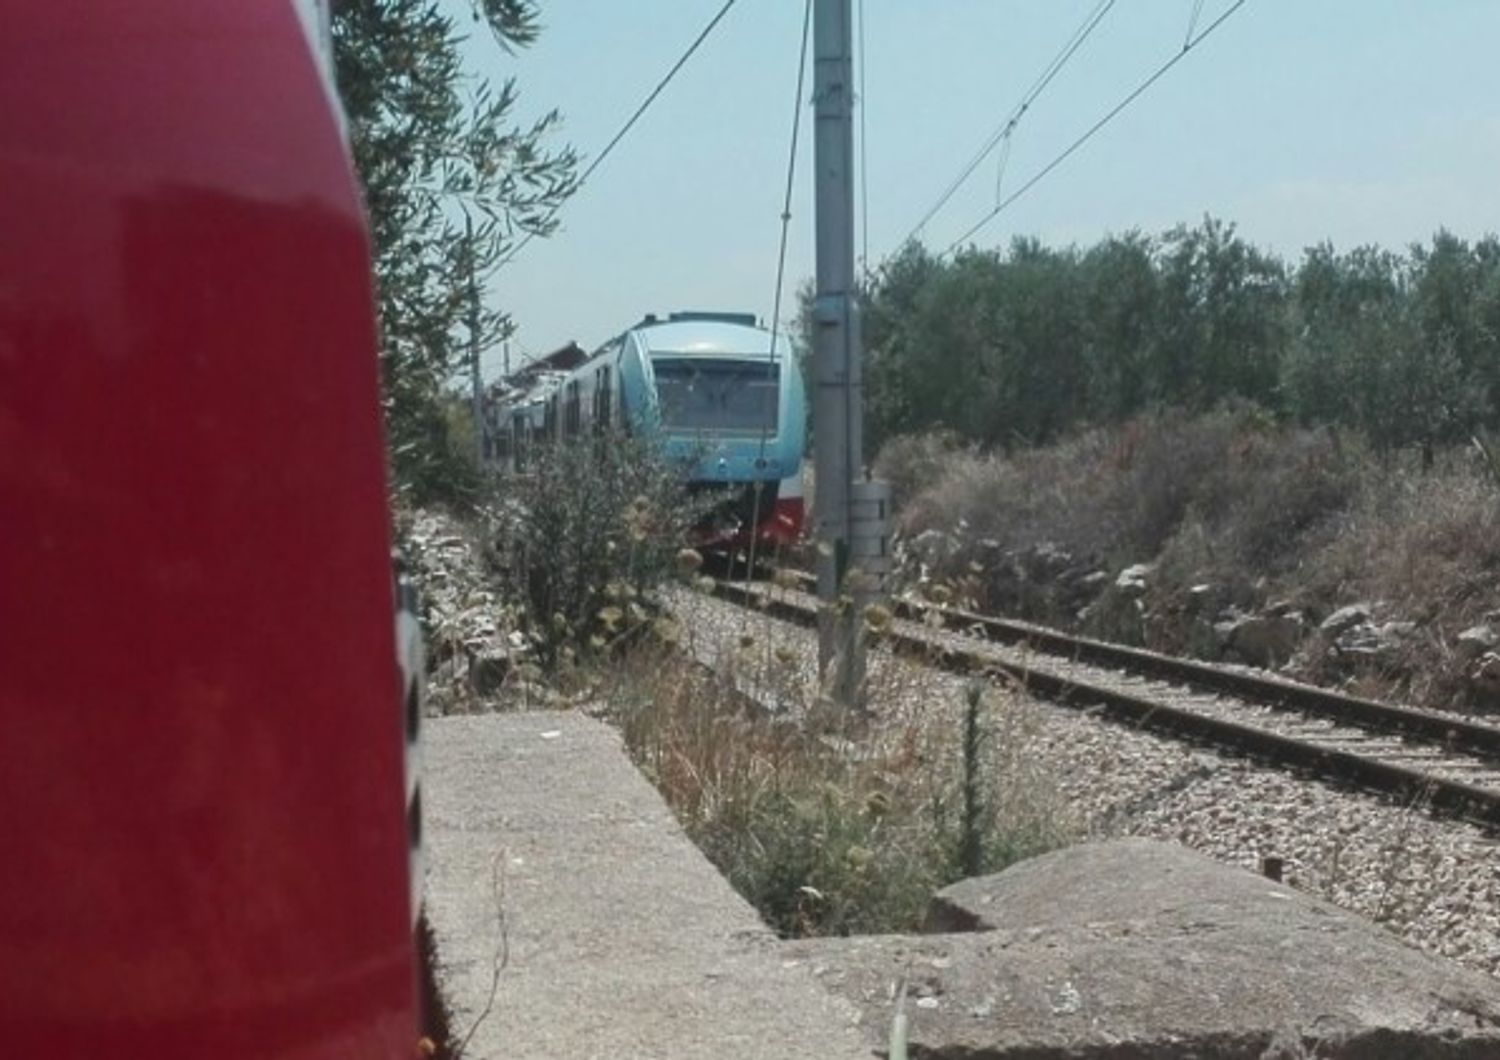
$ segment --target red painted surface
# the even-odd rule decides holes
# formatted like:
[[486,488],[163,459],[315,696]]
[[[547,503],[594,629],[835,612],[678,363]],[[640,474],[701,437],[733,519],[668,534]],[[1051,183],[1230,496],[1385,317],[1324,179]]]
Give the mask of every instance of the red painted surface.
[[762,521],[759,532],[760,543],[780,546],[790,546],[796,544],[802,532],[804,521],[804,499],[799,496],[778,498],[769,517]]
[[[778,498],[768,513],[761,517],[755,537],[757,548],[776,547],[789,547],[799,542],[804,527],[804,498],[800,496]],[[711,528],[699,528],[688,532],[688,540],[696,548],[717,553],[747,548],[751,545],[752,535],[748,528],[727,531],[715,530]]]
[[357,195],[335,119],[290,6],[270,0],[0,0],[0,668],[0,821],[0,1035],[9,1056],[219,1060],[411,1056],[416,1033],[390,576],[367,245]]

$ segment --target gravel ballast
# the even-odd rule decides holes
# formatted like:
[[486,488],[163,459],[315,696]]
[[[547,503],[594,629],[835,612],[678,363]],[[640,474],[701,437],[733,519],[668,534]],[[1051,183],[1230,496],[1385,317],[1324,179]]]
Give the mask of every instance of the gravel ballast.
[[[1228,863],[1255,870],[1267,856],[1283,859],[1286,882],[1378,921],[1418,947],[1500,976],[1500,842],[1469,824],[1432,818],[1419,808],[1395,805],[1368,794],[1107,722],[1081,711],[1031,699],[1015,691],[998,699],[996,709],[1010,714],[1000,731],[1026,744],[1021,753],[1030,773],[1055,786],[1079,836],[1139,835],[1178,841]],[[768,687],[784,688],[797,679],[810,688],[816,663],[816,637],[808,630],[694,592],[680,591],[670,597],[683,628],[690,631],[685,645],[705,663],[749,675],[766,668],[756,660],[769,660],[777,680],[746,679],[746,690],[766,701]],[[872,703],[880,714],[958,712],[968,679],[925,667],[920,682],[910,676],[912,665],[877,649],[870,656]],[[794,699],[784,693],[769,700],[782,706]]]

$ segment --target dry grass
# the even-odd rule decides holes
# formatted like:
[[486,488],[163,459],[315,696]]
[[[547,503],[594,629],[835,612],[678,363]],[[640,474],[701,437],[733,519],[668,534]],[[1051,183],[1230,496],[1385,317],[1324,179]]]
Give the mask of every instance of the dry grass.
[[[1451,707],[1468,704],[1464,669],[1452,654],[1453,637],[1500,605],[1500,481],[1479,444],[1443,453],[1428,467],[1417,453],[1374,453],[1354,434],[1276,426],[1255,410],[1238,407],[1195,417],[1172,413],[1142,417],[1118,427],[1090,432],[1050,447],[1011,454],[986,454],[911,441],[901,443],[897,464],[922,468],[929,481],[898,513],[898,528],[907,541],[930,529],[949,534],[956,544],[926,574],[964,588],[981,607],[1177,652],[1216,652],[1210,623],[1225,607],[1250,611],[1283,599],[1303,612],[1311,627],[1339,606],[1359,602],[1374,605],[1378,621],[1415,621],[1418,631],[1402,647],[1355,674],[1314,638],[1303,645],[1302,674],[1322,681],[1354,681],[1359,691]],[[1069,576],[1099,572],[1088,596],[1068,588],[1067,577],[1024,570],[1027,552],[1050,546],[1066,554]],[[1115,599],[1105,590],[1124,566],[1142,562],[1156,565],[1144,599]]]
[[[614,673],[607,700],[631,751],[710,859],[778,932],[786,936],[908,931],[919,927],[932,892],[972,870],[989,871],[1066,842],[1071,836],[1059,795],[1048,779],[1029,766],[1027,712],[1010,696],[988,691],[976,700],[972,741],[965,755],[962,698],[938,688],[930,669],[886,656],[875,659],[870,678],[872,715],[859,719],[827,707],[784,652],[766,652],[756,616],[747,616],[743,633],[707,668],[674,651],[642,648]],[[782,712],[772,716],[746,699],[745,688],[778,690]]]

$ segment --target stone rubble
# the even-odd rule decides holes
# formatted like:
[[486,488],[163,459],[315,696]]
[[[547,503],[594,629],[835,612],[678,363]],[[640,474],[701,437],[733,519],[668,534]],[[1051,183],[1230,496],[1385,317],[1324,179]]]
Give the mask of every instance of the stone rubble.
[[479,544],[472,529],[444,511],[422,509],[411,514],[401,543],[405,561],[418,588],[428,657],[427,703],[429,715],[442,715],[478,709],[482,701],[517,685],[524,676],[530,645],[525,636],[508,627],[507,612],[482,564]]

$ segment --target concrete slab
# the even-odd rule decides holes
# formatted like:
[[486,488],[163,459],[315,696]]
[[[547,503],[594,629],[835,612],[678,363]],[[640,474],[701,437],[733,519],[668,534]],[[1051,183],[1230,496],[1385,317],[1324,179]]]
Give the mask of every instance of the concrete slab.
[[879,1044],[891,1019],[895,984],[906,977],[913,1057],[1228,1060],[1493,1058],[1500,1055],[1500,983],[1416,951],[1379,927],[1329,904],[1176,846],[1147,840],[1124,840],[1065,849],[947,889],[934,904],[934,925],[979,927],[980,933],[800,941],[784,947],[822,982],[864,1008],[871,1046]]
[[[802,966],[787,966],[771,933],[690,842],[656,792],[632,765],[613,729],[577,713],[537,713],[432,719],[423,731],[427,913],[434,936],[437,978],[456,1040],[476,1026],[465,1060],[488,1058],[687,1060],[728,1057],[849,1058],[870,1056],[857,1027],[860,1010],[823,990]],[[503,935],[509,954],[496,977]]]

